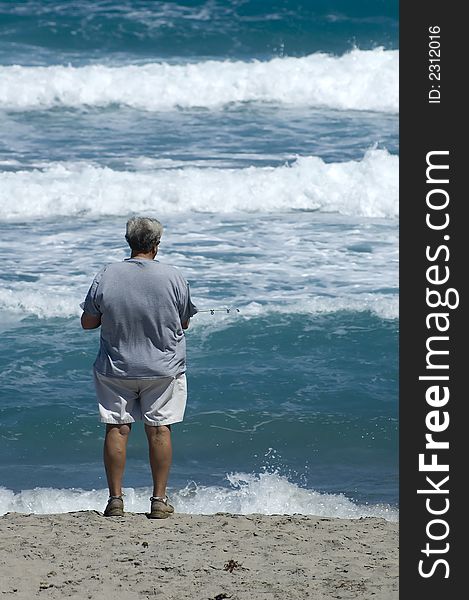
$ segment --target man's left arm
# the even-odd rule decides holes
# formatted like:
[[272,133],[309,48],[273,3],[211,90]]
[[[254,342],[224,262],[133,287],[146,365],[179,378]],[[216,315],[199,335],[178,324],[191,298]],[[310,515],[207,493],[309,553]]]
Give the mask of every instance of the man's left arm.
[[84,302],[80,303],[80,307],[82,308],[83,312],[81,316],[81,327],[86,330],[98,328],[101,324],[101,320],[102,316],[100,308],[96,301],[96,297],[100,280],[103,272],[102,269],[95,277],[89,289]]
[[90,313],[83,312],[81,316],[81,325],[83,329],[94,329],[98,328],[101,324],[101,315],[97,315],[97,316],[89,314]]

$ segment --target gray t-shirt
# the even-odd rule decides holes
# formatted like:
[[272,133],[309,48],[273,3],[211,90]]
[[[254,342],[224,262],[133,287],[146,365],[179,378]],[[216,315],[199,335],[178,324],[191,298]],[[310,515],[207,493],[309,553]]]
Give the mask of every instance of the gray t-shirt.
[[96,316],[101,315],[101,326],[100,349],[94,365],[99,373],[112,377],[145,379],[178,375],[186,370],[186,356],[185,335],[181,325],[198,311],[192,303],[188,283],[176,268],[150,259],[127,259],[122,262],[108,265],[99,271],[94,279],[82,306],[86,313]]

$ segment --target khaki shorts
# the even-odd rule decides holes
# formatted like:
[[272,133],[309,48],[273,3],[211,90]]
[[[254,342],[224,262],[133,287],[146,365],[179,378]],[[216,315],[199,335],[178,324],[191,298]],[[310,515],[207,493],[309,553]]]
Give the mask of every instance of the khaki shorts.
[[142,420],[146,424],[151,426],[168,425],[182,421],[184,416],[187,394],[187,388],[186,377],[184,373],[173,377],[164,377],[152,379],[131,379],[108,377],[94,370],[94,380],[101,422],[109,424],[127,424]]

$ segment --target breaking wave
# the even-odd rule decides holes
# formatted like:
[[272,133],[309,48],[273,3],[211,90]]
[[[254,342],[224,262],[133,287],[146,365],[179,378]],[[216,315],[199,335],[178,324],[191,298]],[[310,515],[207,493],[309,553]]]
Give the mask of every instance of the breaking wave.
[[42,110],[57,107],[77,108],[122,105],[149,111],[155,111],[197,107],[209,109],[220,108],[233,103],[262,102],[315,107],[325,107],[342,110],[365,110],[396,113],[398,109],[398,51],[379,48],[372,50],[353,50],[339,57],[318,52],[302,58],[277,58],[267,61],[207,61],[174,65],[166,62],[114,67],[98,64],[78,67],[57,65],[44,67],[8,66],[0,68],[0,107],[12,110]]
[[279,167],[251,167],[239,169],[204,168],[190,167],[139,172],[119,171],[84,163],[51,163],[49,167],[40,170],[8,172],[0,172],[0,220],[83,215],[127,215],[131,211],[159,211],[162,215],[192,211],[208,213],[306,211],[336,212],[345,215],[384,218],[396,218],[398,214],[398,156],[389,154],[386,150],[371,149],[367,152],[362,160],[333,163],[327,163],[317,156],[299,157],[295,162]]
[[[214,514],[218,512],[225,512],[237,514],[262,514],[266,515],[279,514],[298,514],[353,519],[365,517],[380,517],[390,521],[398,521],[398,512],[396,508],[383,504],[372,505],[355,503],[343,495],[321,493],[301,487],[291,482],[286,478],[275,473],[248,474],[242,473],[234,473],[227,476],[229,487],[213,486],[199,486],[192,481],[184,489],[172,491],[171,500],[177,512],[189,514]],[[16,493],[6,488],[0,488],[0,515],[9,512],[44,514],[53,514],[84,510],[103,510],[108,496],[108,490],[93,490],[42,488],[37,488]],[[148,500],[152,490],[144,488],[125,488],[126,510],[130,512],[144,512],[148,510]]]

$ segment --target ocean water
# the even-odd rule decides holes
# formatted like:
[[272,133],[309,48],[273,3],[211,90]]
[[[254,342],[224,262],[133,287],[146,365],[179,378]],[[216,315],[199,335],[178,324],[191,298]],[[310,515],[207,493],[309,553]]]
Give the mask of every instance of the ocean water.
[[[99,342],[99,331],[81,331],[79,307],[96,272],[103,264],[126,258],[125,222],[133,213],[157,217],[166,227],[158,258],[179,267],[190,283],[197,308],[218,311],[196,314],[187,333],[189,394],[185,421],[173,427],[174,456],[168,492],[180,512],[296,513],[356,518],[369,515],[398,519],[398,2],[323,0],[304,3],[254,0],[165,2],[144,0],[73,2],[28,0],[0,2],[0,398],[0,514],[10,511],[46,513],[103,508],[108,494],[101,457],[104,429],[97,417],[91,370]],[[145,511],[151,490],[146,444],[141,424],[135,424],[129,443],[125,485],[127,510]]]

